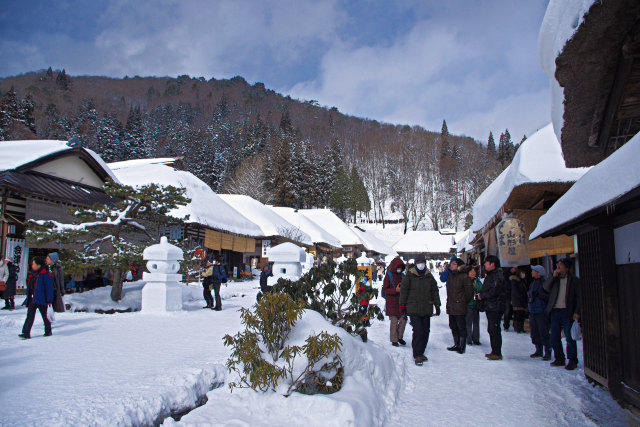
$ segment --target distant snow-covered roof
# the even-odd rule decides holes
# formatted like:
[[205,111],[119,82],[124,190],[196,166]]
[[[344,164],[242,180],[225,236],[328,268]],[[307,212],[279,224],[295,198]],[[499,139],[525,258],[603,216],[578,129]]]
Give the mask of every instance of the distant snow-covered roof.
[[353,232],[351,228],[329,209],[300,209],[299,212],[310,220],[317,224],[321,228],[337,238],[340,242],[342,246],[349,245],[363,245],[363,243],[358,236],[358,235]]
[[310,236],[286,220],[271,209],[260,202],[246,195],[218,194],[224,201],[258,226],[262,231],[265,236],[274,236],[278,235],[289,238],[305,245],[312,245],[313,243]]
[[530,236],[530,240],[538,237],[551,230],[569,222],[592,210],[606,205],[621,196],[640,186],[640,172],[638,168],[638,161],[640,157],[640,133],[639,133],[604,160],[593,167],[579,180],[538,220],[537,227]]
[[564,162],[561,147],[550,123],[535,133],[521,144],[510,166],[505,169],[485,190],[477,199],[473,207],[473,222],[471,230],[475,232],[481,231],[486,224],[493,218],[508,199],[513,189],[520,185],[534,183],[551,183],[574,182],[580,178],[589,168],[567,168]]
[[472,232],[471,229],[468,229],[463,232],[456,234],[456,245],[458,253],[465,251],[470,251],[474,248],[470,243],[473,239],[475,237],[475,233]]
[[248,236],[265,236],[259,227],[223,201],[209,186],[190,172],[177,170],[167,164],[172,162],[167,159],[140,159],[113,163],[108,165],[124,185],[139,186],[153,183],[165,186],[170,185],[186,189],[186,196],[192,200],[187,206],[181,206],[169,213],[176,217],[183,217],[189,215],[187,222],[197,223],[215,229]]
[[364,245],[367,250],[373,251],[381,254],[388,255],[397,255],[396,251],[386,243],[376,237],[374,233],[372,232],[363,231],[357,228],[352,227],[352,231],[357,234],[357,235]]
[[297,210],[286,207],[280,207],[268,206],[287,221],[310,236],[314,244],[315,243],[324,243],[336,248],[340,248],[342,246],[340,240],[308,218]]
[[596,0],[550,0],[541,27],[538,40],[538,48],[539,60],[543,70],[551,82],[552,104],[552,121],[556,135],[559,141],[563,125],[564,103],[564,91],[555,78],[556,64],[556,59],[563,49],[565,45],[572,37],[584,20],[584,16]]
[[[17,140],[13,141],[0,141],[0,171],[16,169],[20,167],[57,153],[72,150],[77,147],[68,146],[68,141],[54,140]],[[92,150],[80,147],[84,151],[89,154],[114,181],[118,182],[117,178],[99,155]]]
[[444,235],[435,230],[429,230],[427,231],[410,231],[403,237],[399,241],[394,244],[393,248],[396,252],[411,253],[449,253],[454,246],[452,235]]

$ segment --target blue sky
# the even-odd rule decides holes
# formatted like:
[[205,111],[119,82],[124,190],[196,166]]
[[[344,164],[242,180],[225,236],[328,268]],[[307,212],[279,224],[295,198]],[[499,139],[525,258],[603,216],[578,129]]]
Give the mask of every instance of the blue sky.
[[145,76],[189,76],[221,79],[240,75],[251,83],[263,82],[266,87],[298,99],[313,100],[352,115],[401,124],[420,125],[437,132],[445,118],[451,133],[464,134],[486,142],[490,129],[497,136],[507,127],[517,143],[523,134],[530,135],[550,121],[550,85],[538,62],[537,38],[548,0],[408,0],[404,1],[338,0],[309,1],[175,0],[141,1],[111,0],[60,0],[54,1],[2,0],[0,10],[0,77],[46,68],[65,68],[70,75]]

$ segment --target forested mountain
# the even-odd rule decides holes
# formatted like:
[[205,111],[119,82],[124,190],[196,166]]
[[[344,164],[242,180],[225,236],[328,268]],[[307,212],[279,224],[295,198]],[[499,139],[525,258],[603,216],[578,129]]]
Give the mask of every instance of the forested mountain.
[[390,212],[399,212],[405,223],[417,228],[461,227],[470,221],[469,212],[474,200],[510,161],[516,149],[507,131],[501,136],[497,151],[491,134],[488,147],[470,138],[448,134],[445,121],[440,132],[431,132],[416,126],[393,125],[346,115],[312,101],[301,101],[282,96],[258,83],[250,86],[242,77],[220,80],[181,76],[177,78],[138,77],[118,79],[92,76],[73,77],[51,69],[0,79],[0,140],[78,138],[84,146],[98,152],[107,162],[138,158],[161,157],[182,157],[185,167],[210,185],[215,191],[247,194],[263,202],[296,207],[330,207],[341,216],[380,221]]

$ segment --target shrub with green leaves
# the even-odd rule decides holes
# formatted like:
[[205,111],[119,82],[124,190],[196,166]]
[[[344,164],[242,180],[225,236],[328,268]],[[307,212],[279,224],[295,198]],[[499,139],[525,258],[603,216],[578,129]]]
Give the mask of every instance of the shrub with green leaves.
[[356,294],[356,285],[363,276],[363,272],[358,270],[355,259],[350,259],[338,266],[334,263],[325,264],[315,267],[296,281],[279,279],[272,292],[283,292],[289,295],[292,299],[303,301],[306,307],[320,313],[333,324],[342,328],[352,334],[360,336],[365,343],[367,339],[367,331],[363,325],[365,316],[371,319],[376,318],[380,321],[384,319],[381,309],[376,305],[370,304],[367,313],[360,313],[359,308],[361,299],[370,299],[378,295],[378,290],[369,285],[365,286],[364,293]]
[[[232,391],[236,388],[249,388],[262,391],[275,391],[283,379],[288,385],[285,396],[295,391],[307,394],[326,393],[333,393],[341,388],[344,369],[338,353],[341,349],[342,341],[337,334],[331,335],[324,331],[317,335],[309,336],[303,345],[285,345],[291,331],[295,324],[302,316],[305,306],[301,301],[294,300],[284,293],[265,294],[254,306],[252,310],[241,308],[241,321],[245,327],[244,331],[238,332],[235,336],[225,335],[224,344],[232,348],[232,353],[226,364],[230,372],[234,371],[239,374],[239,382],[232,382],[228,385]],[[304,366],[300,370],[300,363],[304,358]]]

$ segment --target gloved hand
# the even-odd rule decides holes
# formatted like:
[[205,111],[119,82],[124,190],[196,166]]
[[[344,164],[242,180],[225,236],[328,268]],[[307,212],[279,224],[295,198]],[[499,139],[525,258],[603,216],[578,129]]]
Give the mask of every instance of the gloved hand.
[[435,315],[438,316],[441,314],[440,306],[435,306]]
[[406,306],[400,306],[400,313],[402,316],[406,316]]

